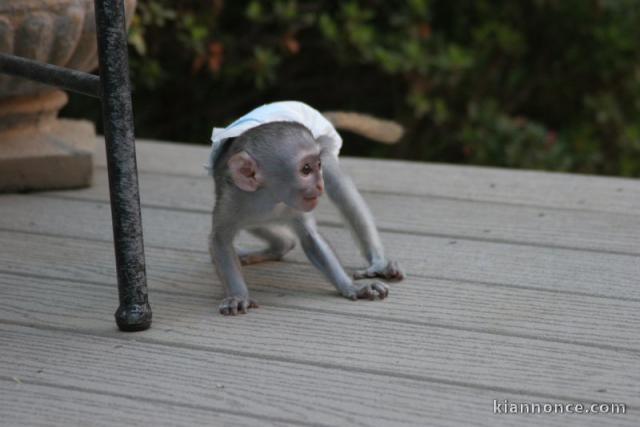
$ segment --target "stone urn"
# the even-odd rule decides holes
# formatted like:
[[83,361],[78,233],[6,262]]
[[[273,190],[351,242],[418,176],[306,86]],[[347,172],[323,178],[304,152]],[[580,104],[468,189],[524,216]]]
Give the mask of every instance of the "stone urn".
[[[65,120],[57,118],[58,112],[69,100],[64,91],[20,78],[0,74],[0,192],[76,188],[90,185],[92,173],[92,158],[95,147],[96,137],[93,123],[82,120]],[[98,64],[94,9],[93,0],[0,0],[0,52],[12,54],[68,68],[89,72],[95,70]],[[126,14],[129,22],[135,7],[135,0],[125,0]],[[96,108],[100,108],[100,101],[96,100]]]

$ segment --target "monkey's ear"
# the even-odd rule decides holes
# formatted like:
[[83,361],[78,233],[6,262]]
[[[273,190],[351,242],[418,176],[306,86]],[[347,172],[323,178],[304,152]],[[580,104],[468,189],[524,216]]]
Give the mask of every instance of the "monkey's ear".
[[242,151],[231,156],[227,163],[231,174],[232,179],[236,186],[242,190],[250,192],[256,191],[260,187],[263,182],[262,175],[255,160],[245,151]]

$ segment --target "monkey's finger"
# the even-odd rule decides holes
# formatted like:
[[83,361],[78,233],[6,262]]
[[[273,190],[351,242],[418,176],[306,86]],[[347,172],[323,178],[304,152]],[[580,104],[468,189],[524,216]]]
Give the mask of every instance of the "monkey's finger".
[[376,282],[372,284],[373,290],[374,288],[377,292],[380,299],[383,299],[387,297],[389,292],[389,288],[385,285],[379,282]]
[[342,295],[346,298],[350,300],[355,301],[360,297],[359,294],[359,289],[358,289],[354,287],[353,288],[342,292]]
[[231,301],[230,306],[230,314],[234,316],[238,314],[238,309],[239,301],[235,299]]
[[374,300],[376,295],[371,285],[363,285],[358,291],[358,295],[357,295],[359,299],[365,299]]
[[380,286],[378,282],[374,282],[370,285],[373,290],[375,292],[373,293],[378,295],[380,299],[384,298],[384,288]]
[[391,261],[388,266],[388,279],[394,281],[400,281],[404,279],[405,277],[404,273],[396,261]]
[[375,300],[375,293],[372,288],[368,285],[362,288],[360,298],[363,299],[367,299],[371,301]]
[[385,285],[381,285],[383,286],[384,293],[384,297],[387,297],[389,294],[389,287]]
[[249,300],[249,303],[248,308],[259,308],[259,305],[253,300]]
[[238,305],[238,306],[240,313],[245,314],[247,314],[248,307],[249,303],[245,300],[241,300]]

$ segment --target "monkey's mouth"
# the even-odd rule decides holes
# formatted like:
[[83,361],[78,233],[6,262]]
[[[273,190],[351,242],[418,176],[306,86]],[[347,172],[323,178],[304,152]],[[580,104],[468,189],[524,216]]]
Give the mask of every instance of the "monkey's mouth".
[[318,202],[319,198],[320,198],[321,194],[317,194],[319,195],[305,196],[304,199],[307,202]]
[[317,205],[319,201],[319,195],[315,196],[302,197],[307,208],[303,210],[310,210],[314,209]]

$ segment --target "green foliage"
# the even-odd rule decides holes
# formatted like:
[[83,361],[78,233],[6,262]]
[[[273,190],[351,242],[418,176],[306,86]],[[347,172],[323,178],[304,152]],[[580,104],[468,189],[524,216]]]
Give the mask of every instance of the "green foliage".
[[361,141],[344,145],[347,153],[501,166],[640,176],[640,3],[636,0],[414,0],[406,1],[358,0],[198,1],[140,0],[130,35],[137,129],[140,135],[175,140],[206,141],[213,124],[222,125],[259,104],[280,99],[301,99],[321,109],[351,109],[396,119],[405,125],[409,133],[401,145],[388,148]]

